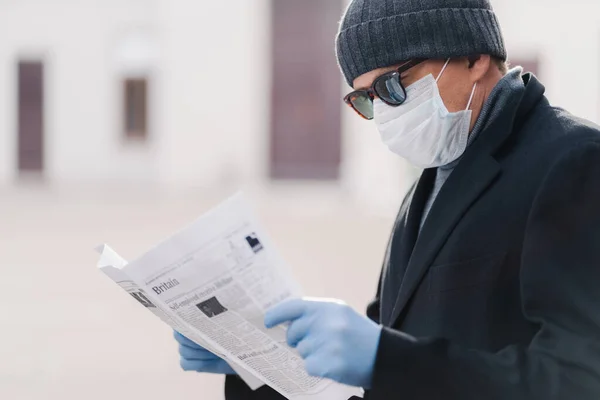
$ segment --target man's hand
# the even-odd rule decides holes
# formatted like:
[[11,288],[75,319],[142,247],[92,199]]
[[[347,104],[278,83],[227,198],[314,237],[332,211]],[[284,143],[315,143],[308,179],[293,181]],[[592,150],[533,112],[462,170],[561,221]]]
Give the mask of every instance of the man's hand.
[[296,348],[305,361],[306,370],[310,375],[330,379],[345,384],[369,389],[371,384],[373,370],[381,332],[381,327],[365,317],[359,314],[342,302],[333,300],[303,299],[286,301],[268,311],[265,318],[265,324],[268,329],[289,321],[290,323],[287,333],[287,341],[290,346]]
[[180,364],[183,370],[188,371],[194,371],[203,373],[222,374],[232,375],[236,374],[227,362],[188,339],[184,336],[175,331],[174,336],[179,344]]

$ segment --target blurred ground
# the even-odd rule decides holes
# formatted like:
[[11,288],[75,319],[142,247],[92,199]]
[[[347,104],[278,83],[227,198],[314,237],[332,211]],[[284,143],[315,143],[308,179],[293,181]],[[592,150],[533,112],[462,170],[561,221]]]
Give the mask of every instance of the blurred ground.
[[[110,186],[98,188],[47,188],[36,185],[0,190],[0,399],[92,400],[142,398],[149,400],[159,399],[202,400],[222,399],[222,379],[179,371],[176,348],[169,329],[140,307],[95,268],[96,256],[92,250],[97,243],[108,242],[125,257],[132,259],[162,239],[185,225],[227,196],[231,192],[163,191],[154,189]],[[394,215],[384,217],[364,215],[345,201],[345,194],[338,189],[311,187],[274,187],[265,191],[248,193],[266,227],[309,295],[342,298],[361,311],[375,291],[381,261]]]

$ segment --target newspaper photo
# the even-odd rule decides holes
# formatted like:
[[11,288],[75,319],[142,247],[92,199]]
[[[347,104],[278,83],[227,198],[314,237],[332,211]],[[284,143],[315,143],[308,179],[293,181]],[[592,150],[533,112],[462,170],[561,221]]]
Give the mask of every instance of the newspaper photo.
[[189,226],[163,242],[132,262],[127,263],[106,245],[102,246],[99,266],[103,272],[124,289],[141,304],[186,337],[226,360],[253,390],[265,383],[287,398],[293,400],[345,400],[353,396],[362,396],[362,390],[346,386],[324,379],[308,376],[301,356],[286,343],[286,328],[282,326],[268,330],[264,325],[264,315],[269,308],[288,299],[302,297],[303,293],[291,274],[291,270],[279,255],[269,238],[258,222],[243,195],[237,194],[206,214]]

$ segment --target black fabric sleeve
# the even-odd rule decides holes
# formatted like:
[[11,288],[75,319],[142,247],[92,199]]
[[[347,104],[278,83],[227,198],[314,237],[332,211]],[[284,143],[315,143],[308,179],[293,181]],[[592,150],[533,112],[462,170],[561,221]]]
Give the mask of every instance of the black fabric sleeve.
[[521,288],[524,316],[539,327],[539,331],[528,346],[510,346],[495,354],[461,348],[443,339],[418,340],[388,328],[383,329],[374,373],[373,388],[369,396],[370,400],[415,399],[473,400],[488,399],[533,400],[595,400],[600,398],[600,143],[582,143],[556,162],[547,175],[538,192],[528,219],[521,264]]
[[263,386],[255,391],[251,390],[242,379],[237,376],[231,375],[226,377],[225,388],[225,400],[285,400],[286,398],[274,390],[267,386]]

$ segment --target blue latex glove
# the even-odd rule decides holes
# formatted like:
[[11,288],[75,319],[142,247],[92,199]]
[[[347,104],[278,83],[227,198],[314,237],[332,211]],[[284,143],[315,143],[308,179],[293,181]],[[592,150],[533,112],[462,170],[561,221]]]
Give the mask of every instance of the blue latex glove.
[[177,332],[174,332],[174,336],[179,344],[180,364],[183,370],[188,371],[194,371],[203,373],[222,374],[232,375],[236,374],[227,362],[188,339],[184,336]]
[[287,341],[289,345],[296,348],[305,361],[306,370],[310,375],[329,379],[348,385],[369,389],[372,382],[372,376],[382,328],[369,319],[359,314],[343,302],[333,300],[307,299],[286,301],[268,311],[265,318],[265,326],[270,328],[286,322],[291,322],[287,332]]

